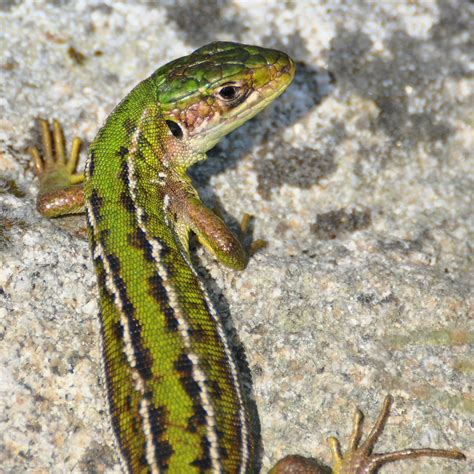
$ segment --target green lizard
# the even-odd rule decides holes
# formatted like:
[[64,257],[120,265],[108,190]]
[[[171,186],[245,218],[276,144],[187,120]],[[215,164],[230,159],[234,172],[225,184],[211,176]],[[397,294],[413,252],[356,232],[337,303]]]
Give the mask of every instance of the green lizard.
[[[224,136],[258,113],[285,90],[295,75],[295,64],[286,54],[274,50],[227,42],[215,42],[201,48],[190,55],[168,63],[134,88],[113,111],[91,144],[84,174],[75,173],[81,142],[77,137],[67,160],[61,126],[55,120],[52,138],[47,121],[42,120],[44,160],[36,147],[31,150],[40,183],[37,207],[44,216],[51,217],[86,211],[91,251],[99,284],[102,350],[109,407],[123,470],[134,473],[255,472],[258,461],[238,372],[223,328],[210,300],[191,263],[188,246],[189,231],[194,232],[202,244],[225,265],[241,270],[247,266],[247,256],[238,240],[219,217],[202,203],[186,172],[191,165],[206,158],[206,152]],[[464,456],[456,450],[413,450],[372,456],[372,449],[387,420],[391,399],[387,398],[382,412],[367,441],[360,446],[362,415],[358,411],[349,452],[343,457],[336,439],[331,440],[336,472],[373,473],[382,463],[424,455],[440,456],[460,459]],[[320,472],[316,464],[298,456],[289,456],[276,465],[271,473]]]

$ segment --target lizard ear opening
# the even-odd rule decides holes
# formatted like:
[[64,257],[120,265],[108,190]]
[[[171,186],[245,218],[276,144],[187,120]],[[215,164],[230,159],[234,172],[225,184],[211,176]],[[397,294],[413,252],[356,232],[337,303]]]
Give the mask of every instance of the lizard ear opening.
[[175,122],[170,120],[166,120],[166,122],[170,130],[174,137],[178,139],[182,139],[183,137],[183,132],[180,126]]

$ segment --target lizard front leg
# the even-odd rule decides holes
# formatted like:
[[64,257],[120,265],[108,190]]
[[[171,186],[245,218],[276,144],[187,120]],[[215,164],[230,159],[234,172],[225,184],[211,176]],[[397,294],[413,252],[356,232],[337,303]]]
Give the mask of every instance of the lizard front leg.
[[43,158],[36,146],[30,147],[29,151],[33,159],[36,173],[39,179],[40,188],[37,199],[37,210],[46,217],[55,217],[83,212],[84,206],[84,195],[82,183],[85,175],[76,171],[82,141],[76,137],[73,141],[69,158],[66,157],[65,145],[61,125],[57,120],[53,120],[53,132],[51,132],[48,121],[40,119],[42,135]]
[[170,199],[166,209],[168,218],[173,220],[174,227],[184,248],[188,251],[188,236],[190,231],[195,233],[200,243],[221,263],[235,270],[244,270],[248,262],[248,256],[239,240],[218,215],[202,203],[196,191],[185,182],[171,184],[173,191],[169,193]]

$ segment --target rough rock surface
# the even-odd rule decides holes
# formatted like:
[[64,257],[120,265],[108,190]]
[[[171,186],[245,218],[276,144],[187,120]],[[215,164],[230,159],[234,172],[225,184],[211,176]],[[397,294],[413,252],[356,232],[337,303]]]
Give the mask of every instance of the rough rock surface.
[[101,122],[129,89],[159,66],[212,40],[233,40],[281,48],[297,59],[298,73],[293,85],[274,105],[224,140],[192,174],[207,204],[225,209],[227,221],[235,225],[245,211],[255,215],[253,237],[266,239],[269,245],[252,259],[247,270],[238,274],[220,267],[199,249],[203,274],[234,341],[246,373],[259,414],[264,469],[290,451],[331,462],[325,438],[333,433],[347,441],[354,407],[359,405],[373,421],[387,391],[395,396],[394,411],[378,450],[412,447],[456,447],[471,455],[465,462],[424,459],[385,467],[383,472],[472,472],[472,388],[474,105],[474,4],[465,1],[389,2],[337,2],[159,1],[153,7],[143,2],[82,1],[74,2],[5,1],[0,3],[0,464],[5,472],[113,472],[119,470],[100,386],[96,287],[81,218],[48,221],[37,214],[34,203],[37,186],[26,147],[38,141],[37,117],[58,117],[69,136],[78,135],[90,141]]

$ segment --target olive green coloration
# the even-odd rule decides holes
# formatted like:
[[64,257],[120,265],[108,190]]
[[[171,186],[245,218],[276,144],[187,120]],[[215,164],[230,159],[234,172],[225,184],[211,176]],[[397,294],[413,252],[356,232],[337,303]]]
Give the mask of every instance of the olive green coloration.
[[[234,43],[218,42],[203,47],[191,54],[165,65],[135,87],[112,112],[91,145],[84,176],[75,173],[80,144],[76,138],[69,160],[65,156],[61,128],[56,121],[52,140],[47,122],[42,120],[44,160],[35,147],[31,151],[40,183],[38,210],[49,217],[86,210],[90,244],[99,286],[104,375],[111,418],[123,467],[130,473],[253,473],[257,465],[254,434],[250,429],[247,408],[234,358],[221,322],[191,262],[188,246],[189,231],[194,232],[205,247],[221,262],[234,269],[245,269],[247,257],[240,243],[218,216],[204,206],[186,173],[188,167],[206,157],[204,153],[224,136],[260,111],[285,90],[295,75],[295,65],[287,55],[278,51]],[[301,468],[296,460],[274,467],[279,474]],[[362,459],[368,466],[369,454],[364,452]],[[351,452],[350,463],[357,462],[357,455]],[[336,457],[341,467],[345,461]]]
[[[186,174],[186,167],[205,157],[203,153],[210,147],[209,140],[215,141],[232,129],[226,124],[247,120],[287,87],[294,74],[294,64],[286,55],[261,48],[216,42],[160,69],[136,87],[116,108],[91,144],[84,188],[90,240],[100,286],[106,376],[112,417],[124,465],[133,473],[150,470],[176,472],[248,472],[253,459],[253,443],[236,367],[223,328],[191,264],[188,251],[188,235],[191,230],[221,261],[234,268],[244,268],[248,259],[240,244],[219,218],[203,205]],[[250,69],[245,62],[249,57],[254,58]],[[251,114],[245,103],[252,99]]]
[[[248,417],[236,366],[223,327],[191,263],[188,248],[188,232],[194,231],[202,243],[224,264],[237,269],[246,268],[247,257],[240,243],[219,217],[203,205],[186,172],[189,166],[205,157],[204,153],[223,136],[254,115],[287,87],[294,75],[295,64],[283,53],[267,49],[230,43],[213,43],[187,56],[162,67],[132,90],[110,115],[90,147],[83,190],[69,179],[70,166],[62,156],[55,162],[46,151],[47,172],[42,173],[39,153],[34,154],[42,185],[39,209],[49,217],[66,213],[69,193],[74,193],[76,202],[85,206],[92,252],[99,284],[105,377],[112,421],[123,466],[128,472],[250,472],[255,462],[253,434],[249,431]],[[59,125],[55,124],[55,143],[61,135]]]

